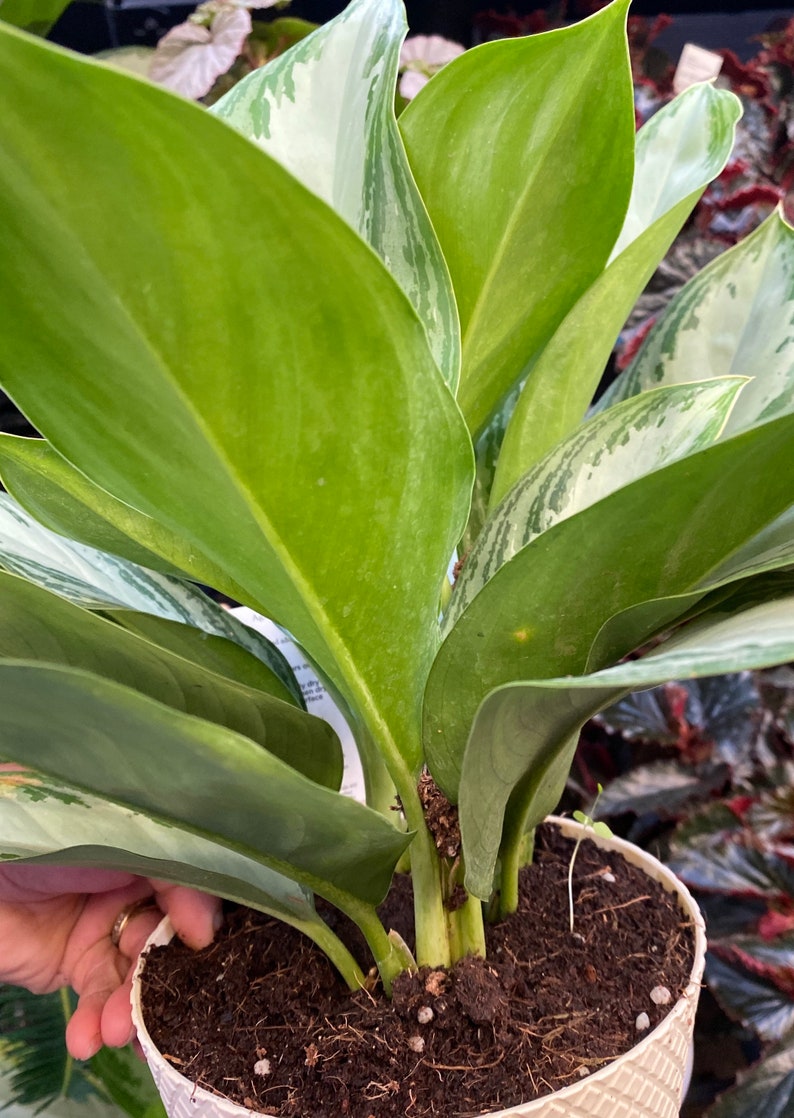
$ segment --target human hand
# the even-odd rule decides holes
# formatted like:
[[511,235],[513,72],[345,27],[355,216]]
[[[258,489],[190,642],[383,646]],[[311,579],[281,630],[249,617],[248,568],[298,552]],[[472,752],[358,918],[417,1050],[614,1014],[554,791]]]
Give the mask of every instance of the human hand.
[[[178,936],[189,946],[197,949],[209,945],[221,921],[220,901],[215,897],[165,882],[116,871],[6,863],[0,866],[0,943],[4,944],[0,965],[0,981],[25,987],[35,993],[47,993],[68,985],[78,993],[78,1006],[67,1026],[66,1040],[69,1053],[80,1060],[92,1057],[102,1045],[122,1046],[134,1036],[129,1003],[133,969],[144,943],[166,912],[170,917]],[[138,907],[124,923],[116,945],[110,937],[122,910],[148,898],[158,907]]]

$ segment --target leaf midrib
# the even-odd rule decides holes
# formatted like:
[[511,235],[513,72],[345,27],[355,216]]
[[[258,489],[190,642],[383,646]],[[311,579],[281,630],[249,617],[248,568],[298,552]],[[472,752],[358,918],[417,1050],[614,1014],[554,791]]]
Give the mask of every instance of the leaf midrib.
[[[464,366],[470,336],[476,334],[480,321],[487,308],[488,297],[502,267],[504,259],[512,242],[512,234],[526,205],[527,196],[531,194],[535,183],[541,175],[542,169],[536,161],[532,170],[518,196],[517,203],[513,206],[497,251],[493,256],[461,339]],[[554,131],[561,130],[561,121],[566,123],[580,103],[578,91],[572,91],[567,100],[567,107],[564,114],[560,113],[555,114]],[[588,75],[596,68],[592,52],[587,55],[592,60],[583,73]]]

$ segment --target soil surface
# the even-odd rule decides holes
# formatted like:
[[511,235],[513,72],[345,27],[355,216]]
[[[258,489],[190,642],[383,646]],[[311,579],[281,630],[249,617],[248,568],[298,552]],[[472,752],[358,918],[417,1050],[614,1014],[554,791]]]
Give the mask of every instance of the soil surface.
[[[189,1078],[259,1112],[290,1118],[418,1118],[440,1115],[462,1118],[528,1101],[575,1082],[631,1048],[646,1032],[637,1028],[638,1015],[647,1014],[651,1028],[659,1023],[689,981],[694,938],[673,898],[636,868],[585,840],[578,853],[574,872],[575,932],[568,930],[567,871],[573,844],[551,829],[539,829],[534,864],[523,873],[519,912],[488,931],[488,960],[468,958],[449,971],[427,969],[399,978],[391,1003],[377,991],[350,994],[322,954],[306,938],[281,923],[245,909],[233,909],[212,947],[194,954],[177,942],[151,951],[145,972],[144,1005],[149,1032],[168,1060]],[[384,907],[386,924],[410,941],[410,884],[401,876]],[[658,1004],[650,994],[662,987],[671,992],[671,1004]]]

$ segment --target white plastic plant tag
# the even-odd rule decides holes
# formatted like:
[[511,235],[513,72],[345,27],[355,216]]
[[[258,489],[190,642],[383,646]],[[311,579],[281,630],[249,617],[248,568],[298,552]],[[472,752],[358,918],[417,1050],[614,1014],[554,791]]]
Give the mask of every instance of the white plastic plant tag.
[[718,54],[691,43],[686,43],[682,50],[673,80],[673,90],[677,95],[696,83],[713,79],[719,75],[723,64],[723,58]]
[[248,607],[236,607],[230,611],[242,622],[261,633],[277,647],[288,661],[295,674],[309,712],[330,724],[338,735],[344,753],[344,773],[341,791],[346,795],[362,801],[366,800],[363,771],[353,736],[346,720],[301,651],[284,631],[268,619],[264,618]]

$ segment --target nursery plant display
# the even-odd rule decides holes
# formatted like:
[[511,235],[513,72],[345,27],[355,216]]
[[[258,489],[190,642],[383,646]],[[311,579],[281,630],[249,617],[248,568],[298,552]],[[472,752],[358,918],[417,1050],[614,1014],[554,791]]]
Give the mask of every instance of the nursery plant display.
[[[646,848],[663,849],[665,861],[696,895],[705,917],[709,947],[705,972],[707,985],[716,1003],[696,1029],[694,1080],[696,1087],[685,1113],[730,1116],[766,1115],[783,1118],[792,1103],[791,1032],[792,1019],[791,966],[792,893],[791,862],[794,673],[789,666],[767,671],[670,684],[628,697],[598,716],[581,741],[577,769],[586,781],[608,761],[622,752],[627,769],[610,781],[598,805],[627,834]],[[620,747],[618,734],[639,746],[640,759]],[[598,740],[599,726],[612,736],[606,751]],[[732,1067],[738,1070],[738,1081],[729,1091]]]
[[709,988],[729,1019],[739,1022],[758,1039],[750,1066],[740,1072],[737,1085],[724,1093],[707,1113],[715,1118],[768,1114],[771,1118],[783,1118],[792,1100],[792,912],[790,845],[792,827],[791,762],[770,768],[753,792],[717,801],[684,819],[671,840],[670,864],[698,892],[708,916],[709,950],[706,972]]
[[[4,777],[0,845],[6,856],[124,867],[203,887],[276,916],[317,943],[353,990],[367,983],[366,967],[314,906],[315,893],[359,928],[386,994],[414,964],[438,969],[483,952],[485,922],[512,914],[535,828],[557,804],[584,719],[636,686],[786,661],[794,649],[794,599],[789,582],[794,475],[790,324],[792,231],[778,214],[689,288],[607,407],[582,422],[621,323],[703,189],[729,158],[739,103],[711,86],[696,86],[655,116],[636,138],[623,0],[566,30],[481,46],[447,64],[395,122],[393,103],[404,16],[391,0],[356,0],[343,14],[240,83],[209,112],[148,83],[0,28],[0,76],[15,97],[0,122],[1,385],[44,439],[0,439],[0,471],[11,496],[0,504],[0,757],[25,768]],[[292,673],[276,650],[205,597],[195,584],[210,585],[287,629],[346,712],[363,766],[367,804],[339,795],[342,753],[332,729],[306,712]],[[415,949],[377,918],[396,866],[411,862]],[[460,825],[460,850],[439,849],[428,825],[425,771]],[[462,563],[453,589],[446,576],[456,548]]]

